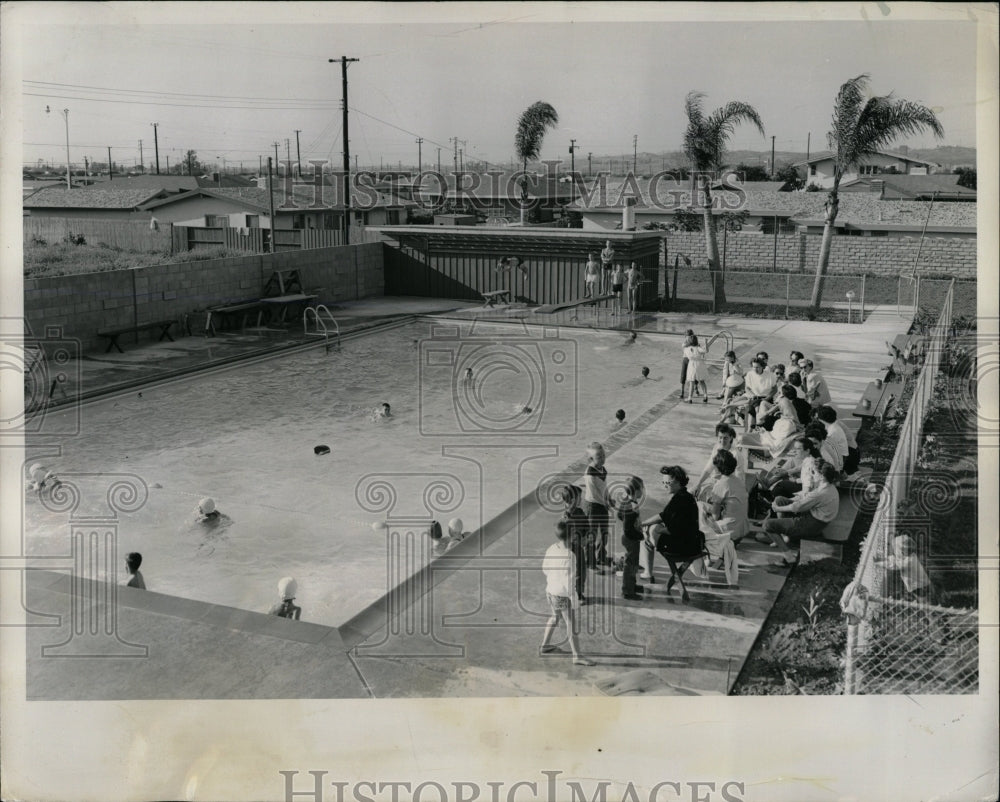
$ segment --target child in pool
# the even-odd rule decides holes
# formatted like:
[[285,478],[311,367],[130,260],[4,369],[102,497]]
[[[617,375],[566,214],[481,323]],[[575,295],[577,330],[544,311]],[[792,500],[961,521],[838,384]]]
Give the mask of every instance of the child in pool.
[[371,411],[371,420],[374,422],[380,421],[379,420],[392,417],[390,404],[383,402]]
[[126,556],[125,561],[127,576],[120,582],[124,586],[139,589],[146,589],[143,575],[139,569],[142,562],[142,554],[135,552],[131,552]]
[[300,620],[301,608],[293,603],[297,590],[297,584],[295,579],[290,577],[285,577],[280,580],[278,584],[278,590],[281,601],[274,604],[267,613],[270,615],[296,620]]
[[621,428],[625,425],[626,414],[623,409],[618,409],[615,414],[615,422],[612,426],[612,432]]
[[216,509],[214,499],[207,497],[200,500],[197,509],[197,521],[203,523],[219,521],[222,517],[220,511]]

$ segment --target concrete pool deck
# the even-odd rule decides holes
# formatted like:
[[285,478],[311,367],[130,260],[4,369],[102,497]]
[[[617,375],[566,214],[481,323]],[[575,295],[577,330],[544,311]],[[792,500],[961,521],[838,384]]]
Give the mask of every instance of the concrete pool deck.
[[[551,541],[553,514],[522,505],[478,542],[463,542],[464,554],[433,563],[433,592],[394,605],[388,618],[384,604],[339,629],[301,622],[148,592],[121,589],[117,598],[117,631],[120,642],[148,647],[144,655],[129,647],[97,659],[75,660],[43,653],[43,647],[69,642],[74,599],[95,610],[92,594],[76,595],[65,574],[29,569],[25,600],[33,626],[28,627],[28,699],[322,698],[638,694],[728,694],[787,576],[774,550],[754,543],[739,547],[740,587],[727,588],[720,572],[710,571],[707,581],[689,576],[690,603],[681,603],[678,589],[665,595],[666,569],[659,559],[647,602],[620,600],[618,578],[590,574],[587,591],[595,603],[580,609],[581,647],[598,664],[592,667],[573,666],[567,650],[540,657],[538,647],[547,615],[539,557]],[[794,347],[814,359],[831,386],[836,406],[847,411],[888,361],[885,344],[911,324],[890,308],[877,310],[861,325],[735,318],[704,315],[645,314],[613,328],[680,334],[689,327],[702,334],[726,328],[737,334],[736,349],[743,357],[763,348],[778,362]],[[669,394],[652,412],[608,441],[608,468],[644,476],[651,486],[659,466],[669,461],[700,470],[710,447],[717,410],[716,404],[678,404],[676,388],[665,388]],[[245,334],[220,338],[187,337],[175,343],[130,346],[121,361],[102,360],[80,371],[85,394],[139,377],[151,382],[181,369],[188,349],[189,369],[199,369],[230,348],[223,358],[249,353]],[[338,316],[363,323],[419,314],[475,315],[476,306],[449,301],[382,298],[344,305]],[[529,315],[527,322],[574,326],[569,314]],[[655,487],[643,512],[663,504]],[[503,319],[492,309],[488,319]]]

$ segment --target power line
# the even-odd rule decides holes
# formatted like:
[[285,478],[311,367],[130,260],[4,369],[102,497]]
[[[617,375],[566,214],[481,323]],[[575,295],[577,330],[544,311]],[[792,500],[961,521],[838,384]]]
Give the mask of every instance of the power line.
[[272,98],[257,96],[243,96],[221,95],[155,90],[142,90],[122,89],[110,87],[101,87],[90,85],[77,85],[43,81],[25,80],[24,83],[41,87],[48,86],[66,89],[82,89],[121,94],[133,94],[151,96],[165,96],[208,99],[257,100],[281,102],[305,102],[336,103],[328,98],[290,98],[286,97]]

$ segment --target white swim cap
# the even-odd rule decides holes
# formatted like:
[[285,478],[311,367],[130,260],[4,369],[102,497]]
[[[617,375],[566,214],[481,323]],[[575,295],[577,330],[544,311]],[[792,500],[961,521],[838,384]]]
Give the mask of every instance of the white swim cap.
[[455,535],[456,534],[462,534],[464,527],[462,520],[459,518],[454,518],[448,522],[449,534]]
[[297,591],[297,583],[295,579],[291,577],[284,577],[279,581],[278,586],[279,594],[283,600],[295,598]]
[[214,499],[207,497],[200,500],[199,505],[199,509],[204,516],[210,514],[216,510]]
[[34,463],[29,469],[29,476],[33,481],[40,482],[44,477],[47,469],[40,463]]

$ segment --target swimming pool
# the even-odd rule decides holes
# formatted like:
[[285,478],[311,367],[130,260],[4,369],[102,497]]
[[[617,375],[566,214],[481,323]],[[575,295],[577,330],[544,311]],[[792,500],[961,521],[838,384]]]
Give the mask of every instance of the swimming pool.
[[[80,434],[65,440],[60,458],[48,461],[59,472],[135,473],[150,489],[142,509],[121,516],[118,552],[141,551],[147,586],[153,591],[264,612],[275,600],[278,578],[296,576],[304,620],[333,625],[342,623],[386,593],[385,539],[371,524],[385,517],[463,519],[466,531],[476,530],[551,474],[578,460],[591,440],[605,441],[615,430],[614,412],[621,407],[631,421],[677,390],[681,338],[644,333],[632,344],[625,333],[423,318],[344,341],[340,351],[320,348],[220,370],[86,404],[82,409]],[[67,552],[67,515],[51,512],[28,495],[25,512],[27,550],[30,555],[55,555]],[[225,518],[211,527],[194,522],[194,508],[202,496],[212,496]],[[376,418],[371,411],[383,401],[391,404],[391,418]],[[328,456],[313,453],[319,444],[330,446]],[[393,509],[385,508],[386,492],[396,499]]]

